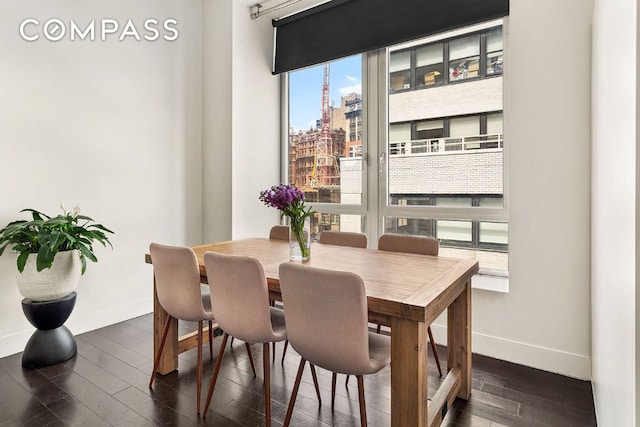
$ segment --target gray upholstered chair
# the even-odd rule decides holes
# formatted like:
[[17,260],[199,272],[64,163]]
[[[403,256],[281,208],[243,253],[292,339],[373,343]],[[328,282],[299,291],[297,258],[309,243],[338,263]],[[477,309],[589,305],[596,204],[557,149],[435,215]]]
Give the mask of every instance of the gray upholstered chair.
[[202,294],[201,290],[199,268],[197,258],[192,249],[187,247],[161,245],[153,242],[150,246],[150,253],[153,266],[157,296],[162,307],[168,314],[158,351],[155,357],[153,370],[149,384],[150,389],[155,379],[158,367],[171,322],[179,320],[198,322],[197,347],[197,412],[200,413],[201,390],[202,380],[202,349],[203,321],[209,321],[209,346],[210,354],[212,358],[212,322],[214,318],[211,307],[209,294]]
[[390,337],[368,332],[367,299],[364,284],[360,276],[353,273],[320,269],[293,263],[282,263],[279,268],[280,285],[284,303],[286,320],[288,328],[288,338],[292,346],[301,357],[299,368],[283,426],[289,426],[302,374],[306,362],[333,371],[332,386],[332,409],[334,404],[336,373],[356,375],[358,384],[361,422],[362,427],[367,425],[363,379],[363,375],[375,373],[385,367],[390,361]]
[[[439,241],[433,237],[412,235],[384,234],[379,238],[378,245],[378,250],[409,253],[437,256],[439,252]],[[427,329],[429,340],[440,376],[442,376],[442,371],[439,357],[437,349],[430,326]],[[380,326],[379,324],[376,331],[380,332]]]
[[[271,240],[285,241],[289,241],[289,226],[281,225],[275,225],[270,229],[269,238]],[[272,354],[275,361],[275,341],[272,345]],[[275,301],[271,300],[270,303],[271,306],[275,306]],[[232,335],[231,340],[231,346],[233,346],[234,338]],[[284,352],[283,354],[283,361],[284,359]],[[286,353],[286,347],[285,350]],[[253,361],[252,364],[253,367]]]
[[319,234],[319,243],[360,248],[366,248],[368,241],[367,235],[363,233],[349,232],[333,231],[325,230]]
[[269,235],[269,239],[276,240],[289,241],[289,226],[283,225],[276,225],[271,228],[270,231]]
[[208,391],[203,417],[205,417],[211,400],[229,334],[248,343],[263,343],[263,352],[265,407],[265,422],[268,427],[271,423],[269,343],[285,340],[287,336],[283,310],[270,306],[267,283],[263,268],[258,259],[251,257],[210,252],[206,252],[204,258],[211,295],[212,310],[217,322],[224,332],[222,342]]
[[[363,233],[332,231],[326,230],[319,234],[319,243],[324,244],[362,248],[366,248],[368,243],[367,235]],[[288,341],[285,341],[282,358],[283,364],[288,345]]]
[[[319,237],[319,243],[324,244],[362,248],[367,248],[368,243],[368,239],[367,235],[363,233],[324,230]],[[349,381],[349,375],[347,375],[345,385],[347,385]],[[286,350],[286,344],[285,342],[285,352]],[[283,358],[284,360],[284,353]]]

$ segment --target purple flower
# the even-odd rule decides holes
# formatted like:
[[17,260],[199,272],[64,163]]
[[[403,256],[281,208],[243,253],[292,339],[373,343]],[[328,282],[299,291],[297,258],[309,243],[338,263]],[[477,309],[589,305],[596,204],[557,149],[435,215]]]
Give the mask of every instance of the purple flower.
[[276,208],[281,211],[281,215],[290,217],[295,222],[303,219],[315,213],[311,208],[306,208],[304,201],[304,193],[293,185],[288,184],[286,185],[282,184],[278,186],[273,186],[261,192],[259,198],[265,205]]

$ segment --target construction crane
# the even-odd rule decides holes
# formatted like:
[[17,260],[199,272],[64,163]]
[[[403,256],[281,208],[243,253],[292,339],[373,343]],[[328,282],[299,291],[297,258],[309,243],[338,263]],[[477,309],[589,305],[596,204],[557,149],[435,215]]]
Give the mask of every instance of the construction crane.
[[334,178],[335,158],[333,154],[332,139],[330,129],[329,81],[330,71],[330,63],[325,63],[323,67],[323,78],[321,104],[321,132],[316,147],[316,152],[314,169],[317,175],[315,178],[317,185],[322,186],[333,185],[332,178]]

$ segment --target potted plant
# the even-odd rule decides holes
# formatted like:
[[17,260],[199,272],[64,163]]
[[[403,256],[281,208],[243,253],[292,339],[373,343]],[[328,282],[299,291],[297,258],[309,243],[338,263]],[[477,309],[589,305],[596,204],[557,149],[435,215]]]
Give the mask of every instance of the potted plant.
[[50,216],[34,209],[24,209],[20,212],[30,212],[32,220],[19,220],[11,222],[0,230],[0,256],[8,247],[19,254],[17,260],[17,280],[20,293],[26,298],[36,301],[44,301],[55,300],[71,293],[77,286],[80,276],[86,271],[86,259],[97,262],[93,247],[94,242],[112,246],[106,234],[113,232],[101,224],[95,223],[93,219],[81,214],[78,206],[68,213],[62,204],[63,213],[56,216]]

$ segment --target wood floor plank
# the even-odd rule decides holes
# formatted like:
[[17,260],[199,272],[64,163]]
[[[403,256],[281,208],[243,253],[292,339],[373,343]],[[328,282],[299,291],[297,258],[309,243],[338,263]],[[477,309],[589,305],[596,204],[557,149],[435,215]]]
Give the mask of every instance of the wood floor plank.
[[67,425],[77,426],[107,427],[111,425],[92,411],[79,400],[69,395],[67,398],[57,401],[47,407],[54,413],[55,415]]
[[123,404],[80,375],[74,372],[64,379],[59,377],[54,380],[58,384],[76,399],[79,400],[87,407],[111,425],[132,425],[137,426],[145,424],[149,420],[145,419],[131,408]]

